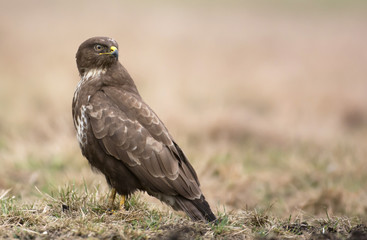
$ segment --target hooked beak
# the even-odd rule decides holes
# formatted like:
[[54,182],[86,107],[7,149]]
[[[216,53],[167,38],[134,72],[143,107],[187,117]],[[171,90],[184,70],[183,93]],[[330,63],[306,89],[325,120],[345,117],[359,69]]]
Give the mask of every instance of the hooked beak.
[[110,47],[110,52],[104,53],[99,53],[99,55],[106,54],[111,55],[117,59],[118,59],[118,51],[117,47],[113,46]]
[[111,46],[110,50],[112,51],[109,53],[117,59],[118,59],[118,50],[115,46]]

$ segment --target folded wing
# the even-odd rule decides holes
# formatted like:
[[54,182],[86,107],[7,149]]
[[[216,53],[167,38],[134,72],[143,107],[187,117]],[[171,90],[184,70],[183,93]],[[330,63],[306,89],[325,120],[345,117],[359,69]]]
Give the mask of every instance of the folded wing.
[[131,171],[141,182],[142,186],[149,192],[160,193],[174,196],[178,195],[191,200],[198,199],[202,196],[199,186],[197,175],[177,144],[173,141],[166,128],[154,112],[141,100],[139,96],[132,93],[125,92],[113,87],[105,87],[90,98],[87,113],[93,133],[103,147],[107,154],[119,160],[128,167]]

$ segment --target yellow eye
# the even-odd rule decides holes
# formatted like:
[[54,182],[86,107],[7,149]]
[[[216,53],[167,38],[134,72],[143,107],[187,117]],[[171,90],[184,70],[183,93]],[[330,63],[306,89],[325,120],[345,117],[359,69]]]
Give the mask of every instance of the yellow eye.
[[97,51],[101,51],[103,48],[103,46],[98,44],[94,46],[94,49]]

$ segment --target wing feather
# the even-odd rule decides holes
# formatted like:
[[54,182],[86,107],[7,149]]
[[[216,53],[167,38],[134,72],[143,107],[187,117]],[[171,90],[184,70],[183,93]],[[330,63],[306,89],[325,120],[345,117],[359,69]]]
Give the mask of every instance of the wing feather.
[[200,199],[201,193],[195,172],[190,164],[174,143],[166,128],[156,115],[138,96],[120,91],[116,88],[106,87],[103,91],[99,91],[90,98],[89,104],[87,111],[94,136],[99,140],[108,155],[110,155],[119,160],[129,168],[142,183],[146,190],[169,195],[180,195],[188,199]]
[[162,169],[161,168],[159,164],[154,164],[156,163],[160,160],[157,159],[156,153],[152,151],[150,155],[150,158],[145,160],[145,158],[143,161],[145,164],[148,171],[153,177],[158,178],[164,178],[165,176]]

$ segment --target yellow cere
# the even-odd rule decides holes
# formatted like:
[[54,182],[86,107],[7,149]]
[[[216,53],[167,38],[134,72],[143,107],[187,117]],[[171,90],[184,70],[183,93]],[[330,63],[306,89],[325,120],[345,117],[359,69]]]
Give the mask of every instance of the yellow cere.
[[110,48],[110,52],[104,53],[99,53],[99,55],[106,54],[111,54],[119,49],[116,48],[118,47],[112,46]]

